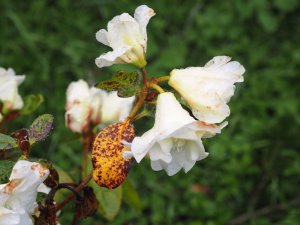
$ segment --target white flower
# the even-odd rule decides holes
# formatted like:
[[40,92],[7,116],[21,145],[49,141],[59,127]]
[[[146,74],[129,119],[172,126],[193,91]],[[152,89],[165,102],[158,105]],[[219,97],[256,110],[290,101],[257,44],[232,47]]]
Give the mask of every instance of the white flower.
[[112,123],[122,121],[128,116],[130,112],[135,98],[134,97],[124,98],[118,97],[117,92],[110,92],[102,91],[102,102],[101,113],[102,123]]
[[11,222],[6,224],[27,225],[33,225],[30,215],[32,215],[37,205],[36,200],[38,190],[43,181],[46,179],[49,174],[49,170],[45,168],[39,163],[34,163],[24,160],[19,160],[14,166],[11,174],[9,179],[9,183],[0,185],[0,218],[3,217],[3,220],[7,220]]
[[[153,128],[145,133],[140,137],[135,137],[131,145],[131,153],[139,163],[147,153],[150,155],[152,169],[156,171],[165,169],[169,176],[176,174],[182,167],[186,173],[192,168],[195,162],[205,158],[208,154],[205,150],[202,143],[201,138],[211,137],[220,132],[221,130],[226,124],[219,126],[207,124],[203,122],[195,120],[187,111],[183,109],[172,93],[166,93],[159,94],[157,101],[157,107],[155,117],[155,123]],[[126,153],[124,157],[129,157]]]
[[67,96],[66,111],[65,118],[66,126],[72,130],[74,132],[82,133],[83,132],[87,131],[89,127],[91,114],[90,104],[91,96],[90,89],[87,83],[83,80],[80,80],[76,82],[71,82],[67,89]]
[[145,5],[142,5],[135,9],[134,18],[127,13],[124,13],[115,17],[108,23],[107,30],[103,29],[99,30],[96,34],[96,39],[103,44],[111,47],[113,51],[103,54],[95,60],[96,65],[101,68],[102,67],[110,66],[117,63],[123,64],[128,63],[133,64],[140,68],[146,65],[145,55],[147,47],[147,36],[146,27],[151,17],[155,15],[154,10]]
[[91,121],[93,124],[106,123],[110,123],[117,122],[124,119],[129,115],[135,97],[125,98],[121,98],[117,96],[117,92],[107,92],[103,90],[93,87],[89,88],[88,84],[84,80],[80,80],[70,84],[67,90],[67,99],[65,119],[66,125],[69,128],[74,132],[82,133],[88,131]]
[[3,69],[5,68],[0,67],[0,100],[3,104],[3,112],[6,113],[14,110],[18,110],[22,108],[23,106],[23,101],[21,97],[18,93],[18,85],[19,85],[24,81],[25,77],[25,75],[16,75],[13,69],[9,68],[8,70]]
[[209,123],[218,123],[223,121],[231,113],[227,103],[233,95],[235,89],[234,82],[243,82],[243,78],[242,74],[246,71],[240,63],[235,61],[229,62],[231,58],[227,56],[216,56],[203,67],[191,67],[184,69],[175,69],[171,72],[171,76],[168,84],[178,91],[186,102],[191,106],[194,116],[200,120]]

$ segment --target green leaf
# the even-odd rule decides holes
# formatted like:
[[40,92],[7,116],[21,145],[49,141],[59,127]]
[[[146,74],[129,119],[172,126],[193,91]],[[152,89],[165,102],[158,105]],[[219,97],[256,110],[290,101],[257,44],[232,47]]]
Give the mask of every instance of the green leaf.
[[129,73],[122,71],[118,71],[112,78],[112,80],[120,82],[123,85],[127,85],[132,84],[136,80],[139,75],[139,73],[135,71],[130,73]]
[[97,84],[96,83],[96,87],[107,91],[116,91],[123,85],[120,82],[112,80],[108,80],[110,81],[104,81]]
[[10,149],[18,146],[17,145],[17,144],[15,139],[10,136],[0,133],[0,149],[5,150]]
[[133,96],[141,90],[142,79],[141,76],[138,76],[135,81],[128,85],[125,85],[119,88],[118,91],[118,96],[124,98]]
[[44,97],[41,95],[40,94],[36,95],[31,94],[31,95],[26,96],[24,100],[24,106],[20,112],[20,114],[25,115],[31,114],[33,112],[44,102]]
[[91,180],[90,185],[93,189],[97,199],[99,203],[99,207],[98,209],[101,215],[104,217],[109,220],[113,220],[114,218],[118,213],[120,209],[122,198],[122,186],[117,187],[119,188],[113,189],[111,190],[106,188],[100,187],[93,181],[92,182]]
[[9,181],[9,177],[11,173],[13,167],[15,163],[12,161],[4,160],[0,160],[0,184],[3,184],[8,182]]
[[107,91],[118,91],[118,96],[121,97],[130,97],[135,95],[140,89],[141,83],[141,79],[142,81],[140,74],[137,72],[133,72],[129,73],[122,71],[118,71],[118,72],[114,74],[111,80],[101,82],[97,84],[96,83],[96,87]]
[[141,210],[141,201],[139,196],[131,181],[128,178],[123,184],[122,186],[123,190],[123,198],[126,204],[127,204],[131,207],[133,207],[136,211],[140,212]]
[[54,118],[51,114],[43,114],[34,120],[30,127],[29,134],[30,143],[32,144],[38,141],[40,141],[46,138],[50,132],[53,126]]

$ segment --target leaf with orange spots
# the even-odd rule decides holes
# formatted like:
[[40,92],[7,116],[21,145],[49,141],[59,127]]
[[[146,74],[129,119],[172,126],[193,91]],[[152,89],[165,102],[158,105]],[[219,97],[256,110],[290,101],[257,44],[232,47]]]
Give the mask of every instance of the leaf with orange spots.
[[132,142],[134,135],[134,130],[133,125],[128,121],[124,121],[126,122],[121,122],[110,125],[102,130],[97,136],[94,142],[93,147],[92,153],[93,173],[93,177],[95,181],[99,186],[106,187],[110,189],[113,189],[119,186],[123,183],[127,176],[133,163],[133,159],[123,159],[123,152],[127,150],[127,147],[122,144],[122,141]]

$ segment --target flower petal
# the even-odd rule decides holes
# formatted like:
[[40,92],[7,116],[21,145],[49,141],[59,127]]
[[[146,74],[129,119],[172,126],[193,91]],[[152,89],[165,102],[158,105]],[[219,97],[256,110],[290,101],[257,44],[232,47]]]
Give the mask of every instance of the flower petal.
[[103,54],[97,58],[96,58],[95,62],[96,64],[99,68],[106,67],[110,66],[114,64],[124,64],[125,62],[120,57],[124,55],[130,48],[131,47],[124,47],[111,51],[107,53]]
[[138,23],[139,23],[142,36],[143,39],[145,43],[144,45],[145,47],[145,53],[146,51],[147,37],[147,33],[146,28],[149,21],[155,14],[154,10],[145,5],[142,5],[135,9],[134,17]]
[[103,44],[109,46],[110,46],[107,35],[108,35],[108,32],[104,29],[99,30],[96,34],[96,37],[97,41],[98,41]]
[[19,214],[13,211],[8,209],[1,206],[0,207],[0,225],[20,225],[20,218]]

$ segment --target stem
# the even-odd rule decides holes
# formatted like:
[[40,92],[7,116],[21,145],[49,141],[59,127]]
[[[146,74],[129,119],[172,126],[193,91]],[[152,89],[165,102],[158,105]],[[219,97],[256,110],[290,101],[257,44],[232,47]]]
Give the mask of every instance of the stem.
[[[85,187],[92,178],[93,174],[92,171],[79,185],[79,186],[75,188],[75,191],[78,193]],[[60,210],[76,196],[73,194],[70,195],[64,200],[56,205],[56,211],[59,211]]]
[[169,75],[165,75],[167,76],[162,76],[158,78],[155,79],[156,83],[160,83],[165,81],[169,81],[170,77]]
[[154,89],[160,93],[164,93],[165,92],[163,88],[162,88],[158,85],[154,83],[148,82],[147,85],[149,87],[153,89]]
[[72,191],[75,196],[79,199],[81,198],[81,197],[77,191],[76,193],[76,190],[68,185],[69,184],[62,183],[57,186],[57,187],[52,189],[49,193],[46,199],[46,204],[48,204],[52,205],[54,201],[54,196],[56,192],[60,189],[63,189],[64,188],[69,190]]
[[147,82],[147,72],[144,66],[141,70],[142,70],[143,78],[144,86],[146,86]]
[[140,96],[138,96],[138,100],[130,113],[128,117],[129,120],[132,120],[135,116],[139,110],[143,105],[147,96],[148,92],[147,80],[147,72],[145,68],[142,68],[143,80],[143,84],[144,84],[142,89],[140,93]]
[[142,112],[136,115],[133,119],[133,121],[139,120],[140,119],[144,117],[149,115],[149,112],[145,111],[142,111]]

